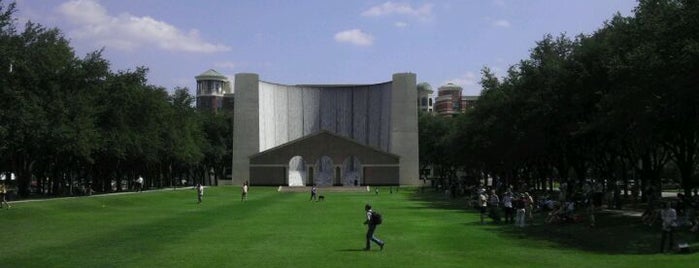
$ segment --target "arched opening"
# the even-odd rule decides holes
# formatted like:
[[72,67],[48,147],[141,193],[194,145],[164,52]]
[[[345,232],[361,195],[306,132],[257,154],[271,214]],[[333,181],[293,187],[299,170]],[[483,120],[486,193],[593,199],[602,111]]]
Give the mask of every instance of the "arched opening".
[[327,156],[323,156],[316,161],[316,167],[314,170],[314,184],[321,186],[333,186],[333,179],[334,173],[333,162],[331,158]]
[[303,157],[299,156],[295,156],[290,159],[289,163],[288,174],[288,186],[305,186],[307,181],[306,170],[306,166]]
[[343,186],[357,186],[361,185],[361,163],[357,157],[353,156],[349,156],[344,160],[343,167],[343,173],[342,171],[343,177],[342,182]]

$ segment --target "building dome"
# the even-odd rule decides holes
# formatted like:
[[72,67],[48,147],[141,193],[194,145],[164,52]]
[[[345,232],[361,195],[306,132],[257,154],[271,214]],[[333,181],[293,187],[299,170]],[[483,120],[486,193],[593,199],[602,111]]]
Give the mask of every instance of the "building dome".
[[462,91],[462,87],[459,86],[455,84],[451,83],[447,83],[447,84],[442,86],[437,90],[441,92],[442,91]]
[[210,69],[194,78],[198,81],[203,80],[217,80],[221,81],[228,80],[228,78],[222,74],[212,69]]

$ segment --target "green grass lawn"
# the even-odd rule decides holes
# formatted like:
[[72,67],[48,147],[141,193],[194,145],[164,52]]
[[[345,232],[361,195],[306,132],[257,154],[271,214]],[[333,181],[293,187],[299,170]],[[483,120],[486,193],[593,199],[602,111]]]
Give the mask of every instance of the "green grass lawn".
[[[276,192],[276,188],[251,187],[249,200],[241,203],[238,187],[214,187],[206,189],[203,204],[196,204],[195,190],[161,191],[17,203],[11,209],[0,211],[0,228],[2,240],[0,247],[0,267],[417,267],[698,267],[699,254],[653,254],[659,246],[659,231],[637,224],[637,220],[603,214],[596,229],[589,229],[581,225],[537,225],[521,229],[511,226],[487,224],[481,226],[477,212],[463,208],[460,201],[446,201],[437,194],[406,190],[391,194],[382,189],[380,195],[360,192],[320,192],[327,197],[323,202],[309,202],[309,193]],[[383,252],[375,246],[371,252],[362,251],[365,231],[363,206],[371,203],[384,217],[384,223],[377,230],[377,236],[387,241]],[[696,247],[697,235],[681,232],[680,237],[690,241]]]

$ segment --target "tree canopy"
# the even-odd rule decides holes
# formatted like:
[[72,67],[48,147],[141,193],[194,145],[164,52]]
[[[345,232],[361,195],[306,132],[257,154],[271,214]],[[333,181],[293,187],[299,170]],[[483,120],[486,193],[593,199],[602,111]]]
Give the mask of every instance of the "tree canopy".
[[[503,77],[498,78],[488,68],[484,68],[481,83],[483,91],[474,108],[456,118],[446,118],[448,127],[443,127],[445,118],[420,118],[421,145],[438,147],[459,154],[442,153],[443,156],[455,155],[451,162],[475,176],[494,175],[512,183],[528,182],[532,185],[546,185],[546,179],[582,181],[588,179],[600,179],[612,182],[632,179],[640,182],[644,188],[660,187],[663,170],[674,169],[678,171],[682,188],[687,192],[699,185],[696,173],[699,130],[699,2],[686,0],[640,0],[632,16],[626,17],[617,14],[592,34],[571,37],[563,34],[556,36],[548,34],[532,48],[529,57],[512,66]],[[433,151],[421,148],[421,162],[428,165],[434,162]],[[434,134],[445,129],[451,129],[448,134]],[[428,137],[423,141],[423,135],[437,135],[441,138]],[[439,147],[440,143],[454,146]]]
[[213,168],[217,179],[224,176],[224,167],[230,163],[231,137],[231,121],[229,115],[195,111],[193,107],[194,99],[187,88],[177,88],[171,93],[164,88],[148,84],[146,67],[138,67],[133,70],[111,71],[109,62],[103,58],[101,50],[89,53],[82,58],[77,57],[69,42],[58,29],[49,28],[30,22],[21,30],[16,29],[14,16],[15,2],[5,5],[0,3],[0,172],[16,173],[19,195],[26,196],[32,192],[47,194],[82,194],[89,188],[102,192],[119,191],[139,176],[144,176],[146,187],[162,187],[181,183],[182,179],[208,184],[216,183],[209,172]]

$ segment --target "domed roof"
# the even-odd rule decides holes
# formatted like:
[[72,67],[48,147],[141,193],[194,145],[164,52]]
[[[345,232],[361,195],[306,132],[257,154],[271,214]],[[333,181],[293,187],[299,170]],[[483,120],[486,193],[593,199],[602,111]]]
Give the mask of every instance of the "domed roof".
[[196,80],[227,80],[227,77],[216,71],[212,69],[210,69],[205,72],[195,77]]
[[445,85],[442,86],[437,90],[442,91],[461,91],[462,89],[462,87],[457,85],[450,82]]

